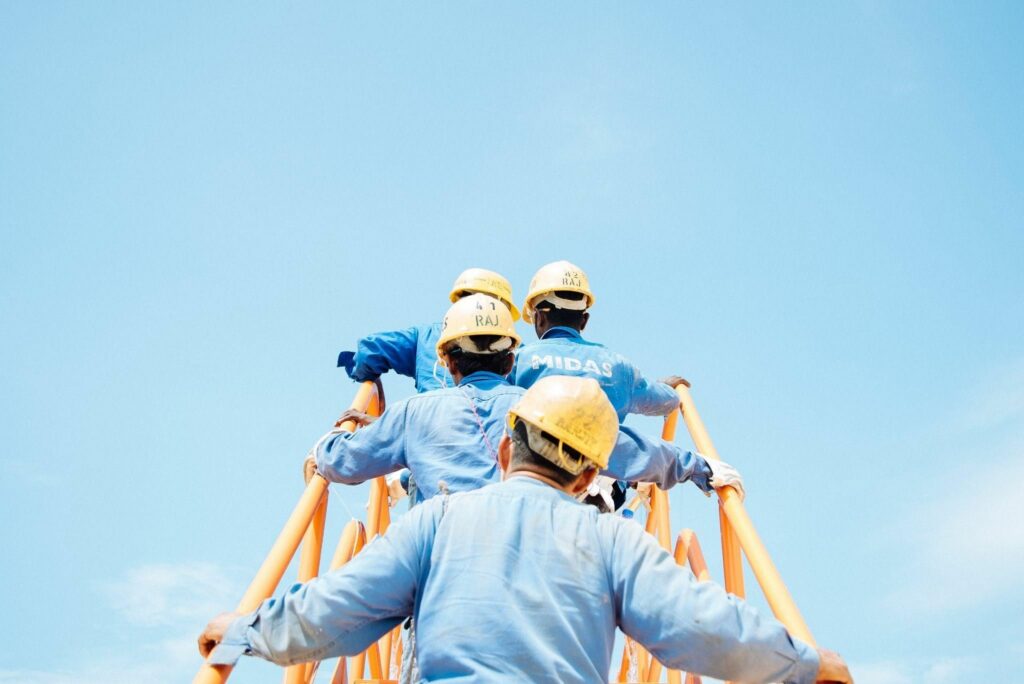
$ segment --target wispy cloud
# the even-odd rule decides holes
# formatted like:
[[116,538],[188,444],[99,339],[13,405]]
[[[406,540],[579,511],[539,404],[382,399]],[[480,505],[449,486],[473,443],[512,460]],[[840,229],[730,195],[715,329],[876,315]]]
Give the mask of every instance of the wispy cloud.
[[140,566],[128,571],[125,576],[104,586],[104,592],[117,612],[130,624],[144,626],[178,625],[203,622],[217,613],[231,608],[238,597],[238,587],[219,566],[209,563],[184,563],[180,564],[153,564]]
[[[112,613],[102,619],[108,620],[112,636],[110,651],[96,653],[72,668],[40,669],[36,668],[0,669],[0,684],[154,684],[170,684],[187,680],[200,664],[195,638],[207,620],[220,612],[231,609],[241,593],[241,583],[223,568],[214,564],[193,562],[174,564],[147,564],[130,569],[121,577],[100,586],[99,590],[109,601]],[[131,635],[132,647],[121,654],[115,650],[123,641],[113,636],[124,631]]]
[[967,658],[943,658],[933,662],[921,661],[908,661],[904,662],[890,661],[851,665],[851,670],[858,684],[944,684],[963,680],[976,670],[973,661]]
[[977,388],[967,396],[965,409],[956,426],[964,433],[968,433],[1024,422],[1024,357],[999,367],[978,384]]
[[101,656],[74,669],[12,669],[0,670],[0,684],[137,684],[142,681],[148,684],[171,684],[184,680],[197,669],[200,661],[195,643],[195,636],[174,638],[141,645],[128,656]]
[[887,606],[918,614],[935,614],[981,607],[1024,594],[1020,579],[1024,574],[1024,526],[1018,524],[1024,517],[1024,451],[1024,359],[996,369],[969,394],[968,409],[946,423],[954,432],[949,440],[958,455],[955,468],[907,483],[910,499],[918,501],[905,512],[903,524],[892,527],[895,558],[900,559],[900,574],[908,580],[885,600]]

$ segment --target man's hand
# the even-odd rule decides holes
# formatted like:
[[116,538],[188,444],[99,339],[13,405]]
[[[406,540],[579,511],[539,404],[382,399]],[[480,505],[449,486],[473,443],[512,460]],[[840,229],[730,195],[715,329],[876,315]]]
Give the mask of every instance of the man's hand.
[[679,385],[683,385],[687,387],[687,388],[691,387],[690,382],[680,376],[672,375],[661,379],[660,382],[668,385],[674,389]]
[[745,497],[745,491],[740,473],[731,465],[721,460],[705,459],[712,472],[709,482],[713,488],[718,489],[727,486],[731,486],[739,495],[742,501]]
[[200,654],[203,658],[207,658],[212,651],[221,641],[226,630],[235,619],[242,615],[239,613],[231,612],[221,614],[212,619],[198,638],[198,645]]
[[818,651],[820,662],[819,670],[815,681],[823,684],[827,683],[853,684],[853,679],[846,664],[839,654],[819,647]]
[[305,459],[303,466],[303,470],[304,482],[309,483],[313,476],[317,474],[317,466],[314,453],[310,452]]
[[342,424],[348,421],[353,421],[358,427],[364,427],[378,419],[363,412],[353,409],[348,409],[337,420],[334,425],[335,428],[340,428]]

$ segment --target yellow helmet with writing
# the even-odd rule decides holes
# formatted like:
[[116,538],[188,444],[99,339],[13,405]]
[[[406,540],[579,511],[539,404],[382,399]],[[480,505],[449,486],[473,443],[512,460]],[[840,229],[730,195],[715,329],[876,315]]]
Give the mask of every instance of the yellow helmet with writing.
[[[594,299],[587,276],[583,270],[571,263],[563,260],[547,264],[538,270],[531,281],[522,312],[523,319],[527,322],[532,322],[536,304],[542,300],[547,300],[559,308],[577,310],[585,310],[593,305]],[[575,292],[584,295],[580,300],[572,300],[556,296],[556,292]]]
[[508,424],[513,430],[518,420],[526,423],[529,445],[532,450],[562,469],[572,474],[578,474],[589,467],[606,468],[617,439],[619,424],[617,413],[600,385],[592,378],[553,375],[544,377],[531,386],[509,413]]
[[488,294],[502,301],[508,307],[514,321],[520,320],[520,312],[513,303],[513,296],[510,282],[501,275],[496,272],[480,268],[469,268],[457,277],[453,285],[450,295],[450,301],[455,302],[468,294],[477,293]]
[[[515,330],[513,318],[509,309],[502,301],[486,294],[476,293],[462,298],[453,303],[444,317],[441,334],[436,347],[438,356],[444,364],[446,352],[457,346],[465,352],[476,354],[493,354],[513,350],[521,340]],[[482,336],[488,336],[484,339],[478,339]]]

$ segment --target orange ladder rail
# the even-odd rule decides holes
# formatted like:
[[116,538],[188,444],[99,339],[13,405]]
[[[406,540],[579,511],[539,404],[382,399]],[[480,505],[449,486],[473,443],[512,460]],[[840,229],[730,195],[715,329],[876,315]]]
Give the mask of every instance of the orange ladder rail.
[[[270,551],[237,606],[236,612],[247,613],[256,609],[262,601],[272,595],[278,585],[327,493],[328,483],[323,477],[316,475],[311,478],[298,502],[272,546]],[[221,684],[227,680],[233,670],[232,666],[203,663],[192,684]],[[349,408],[364,412],[368,411],[376,398],[376,388],[373,382],[363,382]],[[352,421],[346,421],[341,428],[352,432],[356,427]]]
[[[731,487],[724,487],[717,490],[721,511],[735,535],[775,617],[784,624],[791,634],[812,646],[817,646],[808,626],[770,557],[747,512],[738,493]],[[698,413],[688,387],[682,384],[675,388],[680,398],[682,415],[697,450],[707,459],[720,460],[717,452]],[[737,569],[742,576],[742,566]],[[723,526],[723,550],[725,537]]]

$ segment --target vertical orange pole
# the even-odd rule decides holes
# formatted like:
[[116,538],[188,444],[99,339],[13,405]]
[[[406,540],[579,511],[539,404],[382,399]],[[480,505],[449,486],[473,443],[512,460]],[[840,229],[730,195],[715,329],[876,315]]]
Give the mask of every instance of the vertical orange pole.
[[[766,549],[744,507],[738,493],[732,487],[723,487],[717,491],[721,509],[745,554],[757,580],[776,618],[785,625],[791,634],[814,647],[815,643],[808,627]],[[676,388],[681,400],[683,415],[694,442],[700,452],[710,459],[718,460],[718,456],[697,411],[687,387],[681,385]]]
[[[720,524],[725,586],[727,591],[741,598],[745,596],[742,561],[739,542],[727,516],[720,510]],[[698,451],[708,459],[720,460],[717,452],[697,412],[689,392],[689,388],[680,384],[676,389],[681,401],[681,410],[692,439]]]
[[[315,475],[310,480],[298,503],[279,534],[265,560],[236,608],[236,612],[249,613],[256,609],[262,600],[270,596],[276,588],[327,491],[328,483],[322,476]],[[227,680],[233,668],[229,666],[214,666],[204,663],[194,679],[192,684],[221,684]],[[373,382],[363,382],[350,407],[362,411],[366,409],[375,397],[376,389]],[[341,427],[350,431],[356,426],[350,420]]]
[[[351,560],[366,544],[366,531],[362,523],[353,519],[344,528],[330,566],[330,570],[335,570]],[[347,678],[346,657],[339,657],[336,667],[331,680],[332,684],[346,684]],[[359,676],[362,676],[361,666]]]
[[[306,582],[318,575],[321,560],[322,544],[327,510],[328,496],[323,496],[314,516],[307,529],[303,539],[297,578],[299,582]],[[284,684],[303,684],[308,681],[313,671],[313,663],[301,663],[285,668]]]
[[710,581],[710,576],[703,553],[695,533],[689,529],[684,529],[677,539],[674,555],[676,562],[681,565],[689,563],[691,570],[699,581]]

